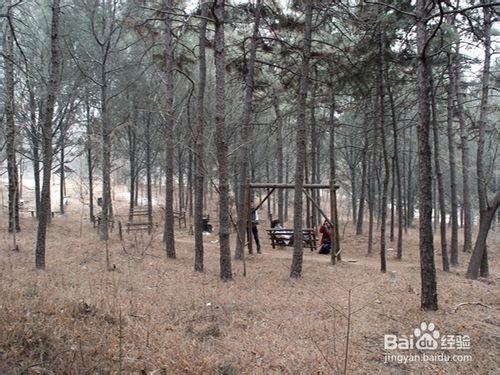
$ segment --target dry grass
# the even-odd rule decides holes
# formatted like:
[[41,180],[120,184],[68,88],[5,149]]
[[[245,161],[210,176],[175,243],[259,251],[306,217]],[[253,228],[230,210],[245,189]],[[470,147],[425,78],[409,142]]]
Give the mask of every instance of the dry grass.
[[[463,265],[450,273],[438,272],[440,311],[424,312],[419,309],[419,273],[416,233],[410,233],[405,243],[405,261],[393,261],[394,252],[389,251],[388,269],[398,273],[397,286],[391,286],[389,274],[379,273],[377,254],[366,257],[366,238],[353,236],[348,225],[344,242],[344,260],[358,260],[354,263],[345,261],[333,267],[326,257],[305,250],[303,277],[295,282],[288,279],[291,250],[273,250],[266,240],[262,255],[247,257],[248,276],[242,277],[242,263],[233,261],[234,281],[223,284],[218,277],[218,248],[214,236],[206,237],[206,270],[204,274],[193,273],[193,239],[183,229],[176,233],[177,260],[166,260],[158,232],[148,248],[149,237],[126,235],[122,245],[114,232],[110,241],[111,261],[116,267],[115,271],[106,271],[103,245],[90,225],[84,221],[80,235],[80,212],[76,210],[64,217],[56,217],[49,231],[46,270],[37,272],[34,267],[35,222],[27,217],[23,219],[19,253],[8,251],[9,236],[2,228],[0,259],[0,374],[35,373],[56,374],[133,373],[198,374],[343,373],[347,324],[348,290],[352,289],[352,325],[347,369],[349,373],[369,374],[376,373],[497,373],[500,342],[498,235],[492,232],[490,254],[492,277],[487,281],[470,281],[465,279]],[[440,363],[384,364],[383,334],[387,333],[408,334],[422,321],[433,321],[444,334],[470,334],[472,363]],[[492,308],[466,304],[453,313],[458,303],[480,301]],[[5,215],[1,216],[0,227],[6,228]],[[461,264],[465,264],[468,256],[461,253]]]

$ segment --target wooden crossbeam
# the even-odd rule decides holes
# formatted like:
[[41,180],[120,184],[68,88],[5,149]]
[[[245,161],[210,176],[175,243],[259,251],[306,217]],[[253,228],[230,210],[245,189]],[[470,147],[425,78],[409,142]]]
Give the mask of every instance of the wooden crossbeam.
[[[291,183],[251,183],[249,184],[250,188],[281,189],[293,189],[295,188],[295,184]],[[329,189],[331,188],[330,184],[303,184],[303,188],[308,189]],[[335,190],[336,189],[340,188],[339,187],[338,185],[334,185]]]

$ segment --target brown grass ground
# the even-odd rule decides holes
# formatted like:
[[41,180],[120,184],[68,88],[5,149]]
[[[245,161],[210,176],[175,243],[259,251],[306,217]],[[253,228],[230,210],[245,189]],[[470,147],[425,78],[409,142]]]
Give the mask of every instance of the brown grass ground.
[[[347,371],[355,374],[394,373],[499,374],[500,323],[499,302],[498,234],[492,233],[490,243],[491,279],[471,282],[463,277],[468,254],[460,254],[461,266],[448,273],[438,271],[439,312],[420,311],[418,247],[415,231],[410,232],[405,241],[403,262],[394,261],[394,251],[389,251],[388,269],[397,273],[397,284],[392,286],[389,274],[380,274],[377,254],[366,256],[366,236],[354,236],[348,225],[343,242],[344,262],[332,267],[327,257],[305,251],[303,277],[295,282],[289,279],[291,248],[273,250],[266,239],[262,255],[247,256],[247,277],[242,276],[242,262],[233,262],[234,281],[223,283],[218,279],[218,246],[215,235],[205,237],[206,271],[202,274],[193,273],[193,240],[186,230],[176,231],[177,260],[166,260],[158,231],[148,248],[149,236],[126,235],[123,245],[114,231],[109,246],[116,271],[106,271],[104,249],[96,233],[75,208],[75,212],[55,218],[48,234],[47,267],[43,272],[34,270],[35,221],[27,216],[22,221],[23,232],[19,236],[20,252],[9,251],[10,238],[5,231],[5,213],[0,219],[0,374],[35,373],[57,374],[130,373],[202,374],[343,373],[347,327],[348,289],[352,290],[350,335]],[[443,334],[466,334],[471,336],[471,350],[452,352],[472,354],[472,361],[464,363],[427,362],[423,363],[384,363],[383,334],[408,334],[423,321],[434,322]],[[464,305],[453,311],[462,302],[480,302],[490,307]],[[442,262],[436,253],[438,268]]]

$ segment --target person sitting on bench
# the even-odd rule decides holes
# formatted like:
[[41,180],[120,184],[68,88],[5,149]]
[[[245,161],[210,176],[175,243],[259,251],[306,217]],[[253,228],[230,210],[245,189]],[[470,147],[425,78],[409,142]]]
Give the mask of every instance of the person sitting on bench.
[[207,216],[203,216],[202,221],[202,232],[205,233],[209,234],[212,233],[213,229],[212,225],[209,222],[209,215],[205,215]]
[[320,242],[320,245],[319,254],[329,254],[331,249],[332,237],[332,227],[330,223],[326,220],[325,220],[319,231],[322,235]]
[[[282,234],[276,234],[275,237],[277,240],[277,244],[282,245],[288,246],[291,242],[292,235]],[[271,228],[274,229],[284,229],[281,223],[278,219],[276,219],[271,222]]]

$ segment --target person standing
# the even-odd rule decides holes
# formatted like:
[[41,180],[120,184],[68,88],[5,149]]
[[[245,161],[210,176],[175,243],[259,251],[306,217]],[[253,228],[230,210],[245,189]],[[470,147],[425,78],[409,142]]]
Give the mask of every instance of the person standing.
[[257,253],[260,254],[261,252],[259,236],[258,231],[259,219],[258,212],[254,207],[254,202],[252,199],[251,204],[251,212],[252,228],[252,232],[256,245],[257,249]]

